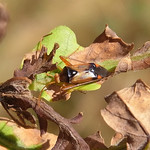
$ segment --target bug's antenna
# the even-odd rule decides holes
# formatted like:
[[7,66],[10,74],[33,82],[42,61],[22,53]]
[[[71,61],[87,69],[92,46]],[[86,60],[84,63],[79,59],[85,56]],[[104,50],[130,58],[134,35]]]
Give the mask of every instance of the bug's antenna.
[[75,61],[80,62],[84,64],[86,63],[82,61],[74,58],[69,58],[68,56],[68,59]]

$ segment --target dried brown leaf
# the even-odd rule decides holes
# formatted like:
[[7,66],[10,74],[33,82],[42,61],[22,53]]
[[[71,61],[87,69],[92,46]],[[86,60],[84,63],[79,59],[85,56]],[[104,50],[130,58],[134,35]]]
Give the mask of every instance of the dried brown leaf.
[[135,70],[139,70],[146,69],[150,67],[150,41],[147,42],[132,55],[130,53],[121,59],[118,64],[115,70],[115,73],[128,72],[126,71]]
[[78,62],[74,60],[81,60],[84,62],[93,62],[97,63],[102,62],[106,60],[114,59],[116,60],[120,59],[126,55],[131,51],[133,47],[133,43],[131,44],[126,44],[122,39],[117,36],[115,32],[111,30],[107,25],[103,33],[98,36],[95,40],[93,44],[92,44],[88,47],[81,51],[77,51],[71,55],[70,54],[70,58],[69,56],[71,62],[76,64]]
[[38,55],[38,50],[34,55],[33,53],[27,57],[26,58],[24,61],[22,69],[16,70],[14,72],[14,77],[27,77],[32,80],[33,80],[35,75],[38,74],[49,71],[56,69],[56,64],[52,64],[52,60],[54,55],[56,51],[59,47],[59,45],[57,44],[55,44],[53,49],[49,55],[47,55],[47,49],[44,47],[42,47],[40,52]]
[[[25,77],[18,77],[8,80],[0,85],[0,93],[1,101],[2,105],[7,112],[14,121],[18,124],[26,128],[32,127],[27,125],[26,126],[26,121],[28,121],[35,126],[35,119],[32,114],[31,114],[27,111],[25,111],[29,108],[29,104],[24,102],[20,100],[11,102],[9,98],[7,100],[8,95],[11,96],[12,96],[13,93],[15,99],[15,95],[19,97],[22,99],[26,97],[31,98],[32,98],[32,95],[29,89],[27,88],[31,82],[32,81]],[[17,118],[13,116],[12,112],[9,111],[11,110],[17,114],[18,118],[17,120]]]
[[70,98],[71,94],[71,93],[66,90],[64,91],[61,90],[62,85],[60,85],[61,83],[60,84],[54,83],[55,84],[51,84],[47,86],[47,88],[46,93],[51,96],[53,101],[64,100],[68,100]]
[[117,133],[112,137],[111,141],[111,145],[118,145],[124,138],[124,137],[121,133]]
[[[9,135],[10,137],[10,141],[12,140],[11,138],[16,138],[16,144],[14,140],[14,146],[18,147],[17,146],[20,141],[20,147],[24,147],[22,146],[29,147],[35,145],[40,145],[44,147],[47,147],[48,149],[50,142],[49,144],[49,140],[46,138],[41,137],[39,133],[40,133],[40,131],[36,129],[26,129],[22,127],[18,127],[18,126],[14,121],[4,118],[0,118],[0,123],[4,123],[6,125],[3,128],[9,129],[10,126],[11,128],[13,130],[8,133],[10,134],[6,133],[5,138],[6,138],[4,144],[6,141],[7,145],[9,142],[7,143],[7,140],[9,140]],[[57,141],[53,138],[52,140],[53,140]],[[0,133],[3,134],[3,132]]]
[[130,54],[127,55],[120,60],[115,70],[116,75],[117,73],[126,72],[130,70],[132,70],[132,62],[130,56]]
[[92,150],[96,149],[100,149],[107,150],[108,149],[105,145],[104,140],[101,135],[99,131],[95,134],[87,137],[86,136],[85,140],[90,147],[91,150],[94,149]]
[[136,60],[133,60],[132,62],[133,70],[138,70],[145,69],[150,67],[150,56],[149,58],[150,54],[150,41],[147,42],[139,49],[134,53],[132,57]]
[[150,51],[150,41],[147,41],[147,42],[143,44],[143,46],[136,51],[135,52],[133,55],[134,56],[138,56],[145,53]]
[[42,149],[40,150],[46,150],[44,149],[49,150],[51,150],[54,146],[56,143],[58,137],[56,135],[49,133],[45,133],[42,137],[43,140],[45,141],[49,141],[49,145],[50,145],[47,149],[47,145],[45,144],[46,145],[42,145]]
[[105,98],[108,104],[106,108],[105,109],[101,111],[101,113],[104,119],[110,127],[111,127],[116,131],[120,133],[125,137],[127,137],[128,149],[134,150],[143,149],[147,144],[149,140],[150,126],[149,128],[150,120],[150,100],[149,102],[150,96],[150,88],[146,85],[141,80],[137,80],[135,84],[132,86],[119,91],[113,93],[109,96]]
[[83,112],[80,112],[78,115],[71,119],[70,118],[70,123],[75,124],[77,124],[82,120],[83,116]]
[[6,125],[10,125],[12,127],[13,125],[14,130],[14,134],[16,134],[16,136],[20,139],[22,140],[20,141],[24,141],[26,146],[29,146],[33,144],[40,144],[42,141],[42,144],[44,140],[40,137],[39,130],[35,129],[26,129],[22,127],[18,128],[15,123],[9,123]]

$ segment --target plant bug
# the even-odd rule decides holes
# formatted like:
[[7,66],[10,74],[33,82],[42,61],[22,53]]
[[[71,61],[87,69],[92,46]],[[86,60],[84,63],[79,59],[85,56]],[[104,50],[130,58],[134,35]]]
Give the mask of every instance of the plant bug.
[[108,76],[110,73],[108,70],[101,66],[97,64],[93,63],[85,63],[74,65],[73,65],[62,56],[60,56],[60,58],[66,65],[62,70],[60,74],[59,75],[59,79],[58,81],[66,83],[66,88],[65,86],[61,89],[63,90],[67,90],[78,86],[83,85],[90,83],[99,81],[103,78]]
[[52,84],[57,83],[62,83],[62,85],[60,89],[60,92],[62,92],[66,91],[70,89],[72,89],[79,86],[100,81],[101,79],[110,75],[110,72],[108,70],[101,66],[97,64],[93,63],[83,63],[75,65],[72,65],[65,57],[61,56],[60,55],[60,59],[64,62],[66,66],[62,69],[60,67],[61,72],[58,74],[57,72],[55,75],[54,81],[53,81],[49,83],[42,89],[40,93],[39,98],[41,97],[41,94],[45,88]]

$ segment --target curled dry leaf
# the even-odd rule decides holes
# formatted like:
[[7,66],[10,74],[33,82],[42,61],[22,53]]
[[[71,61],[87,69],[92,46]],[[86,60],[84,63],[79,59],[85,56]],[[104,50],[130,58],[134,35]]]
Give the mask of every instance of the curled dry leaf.
[[48,85],[45,91],[48,95],[50,95],[53,101],[64,100],[68,100],[70,98],[71,94],[71,93],[67,91],[63,91],[61,90],[62,84],[61,83],[59,84],[56,83]]
[[[1,101],[2,105],[7,112],[10,116],[17,124],[22,126],[26,128],[30,128],[35,126],[36,121],[35,123],[35,118],[27,111],[26,111],[29,106],[29,104],[28,103],[24,103],[21,99],[25,99],[23,98],[27,97],[32,99],[32,95],[29,89],[27,88],[31,82],[32,81],[25,77],[17,77],[9,80],[0,85],[0,93]],[[18,100],[20,97],[20,100],[21,101],[12,101],[14,102],[9,101],[9,96],[13,96],[13,98],[18,97]],[[29,121],[31,124],[35,125],[33,126],[28,126],[26,123],[26,121]],[[12,112],[17,113],[18,119],[15,119],[17,118],[13,116]],[[13,111],[11,112],[9,110]]]
[[118,145],[124,138],[124,137],[121,133],[117,133],[112,137],[111,141],[111,145]]
[[126,55],[132,50],[133,46],[133,44],[126,44],[122,39],[117,36],[115,32],[111,30],[107,25],[103,33],[101,34],[95,39],[93,44],[92,44],[88,47],[83,50],[79,51],[77,51],[71,55],[70,54],[70,58],[69,56],[71,63],[73,60],[73,63],[77,63],[78,62],[74,60],[81,60],[84,62],[92,62],[99,63],[104,61],[113,59],[118,60],[125,56]]
[[140,56],[140,55],[145,53],[149,53],[150,49],[150,41],[147,41],[147,42],[143,44],[143,46],[136,51],[135,52],[133,55],[134,56]]
[[133,70],[140,70],[145,69],[150,67],[150,41],[147,42],[139,49],[135,52],[131,58],[132,60],[132,64]]
[[73,64],[78,64],[80,59],[83,62],[92,62],[96,63],[101,64],[106,68],[111,71],[115,69],[115,73],[128,72],[126,71],[134,70],[138,70],[145,69],[150,67],[150,43],[149,41],[147,42],[139,49],[132,55],[129,53],[133,48],[133,43],[129,44],[125,43],[121,38],[117,36],[115,32],[111,30],[107,25],[103,33],[98,36],[94,41],[94,43],[82,50],[78,50],[69,56],[69,61]]
[[86,136],[85,140],[90,147],[90,149],[100,149],[107,150],[108,149],[105,145],[104,140],[101,135],[99,131],[95,134],[87,137]]
[[132,62],[130,56],[130,54],[129,54],[125,56],[119,61],[119,62],[115,70],[115,74],[121,73],[122,72],[126,72],[130,70],[132,70]]
[[111,127],[116,131],[120,133],[125,137],[127,138],[127,146],[129,150],[137,150],[144,149],[147,145],[149,143],[150,125],[149,127],[150,121],[150,100],[149,102],[150,96],[150,87],[146,86],[141,80],[137,80],[135,84],[132,86],[113,93],[109,96],[105,98],[108,104],[106,108],[100,112],[102,115],[107,124]]
[[79,123],[82,119],[83,117],[83,112],[80,112],[78,115],[71,119],[70,118],[70,123],[75,124]]
[[116,69],[115,70],[115,74],[123,72],[126,72],[132,70],[139,70],[146,69],[150,67],[150,41],[147,42],[132,55],[130,53],[125,56],[121,59],[117,65]]
[[48,150],[52,150],[52,149],[55,145],[58,137],[56,135],[49,133],[47,133],[43,135],[42,138],[44,141],[49,141],[49,145],[48,149],[46,144],[42,145],[42,149],[40,150],[46,150],[44,149]]
[[[14,76],[15,77],[27,77],[32,80],[33,80],[35,75],[38,74],[49,71],[56,69],[56,65],[54,64],[52,64],[52,60],[54,55],[56,51],[59,47],[59,45],[57,44],[55,44],[53,49],[49,55],[47,55],[47,48],[43,47],[42,46],[41,50],[39,54],[37,50],[35,54],[32,53],[30,58],[30,54],[27,59],[26,57],[25,60],[24,60],[22,69],[16,70],[15,69]],[[30,59],[31,58],[33,59]]]
[[[94,134],[89,136],[84,139],[87,144],[89,145],[90,149],[91,150],[102,150],[100,149],[104,150],[108,150],[109,149],[105,146],[104,139],[102,137],[100,132],[98,130],[98,132]],[[65,150],[72,150],[73,148],[71,144],[72,143],[68,144],[68,145]]]

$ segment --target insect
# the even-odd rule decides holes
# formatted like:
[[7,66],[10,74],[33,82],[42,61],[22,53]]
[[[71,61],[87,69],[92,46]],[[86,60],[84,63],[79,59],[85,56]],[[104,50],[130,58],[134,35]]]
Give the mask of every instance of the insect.
[[60,59],[64,62],[66,66],[62,69],[60,67],[61,72],[59,74],[57,73],[55,74],[54,81],[49,83],[42,89],[40,93],[39,98],[40,100],[41,95],[45,88],[52,84],[58,83],[62,83],[61,85],[60,92],[63,92],[76,87],[83,85],[100,81],[102,78],[106,77],[111,73],[108,70],[101,66],[97,64],[93,63],[85,63],[74,65],[71,64],[65,57],[61,56],[60,55]]
[[73,65],[62,56],[60,56],[60,58],[66,65],[62,70],[61,72],[57,77],[56,81],[59,82],[65,82],[63,83],[67,84],[62,87],[62,90],[67,90],[78,86],[87,84],[99,81],[104,77],[106,77],[111,73],[108,70],[101,66],[97,64],[93,63],[85,63],[74,65]]
[[64,62],[66,66],[63,69],[59,68],[61,71],[60,73],[56,73],[54,77],[54,81],[53,81],[49,83],[45,86],[44,86],[39,95],[38,105],[39,106],[41,105],[39,104],[41,97],[42,93],[45,89],[45,87],[47,91],[48,86],[54,84],[59,83],[57,84],[61,83],[60,92],[61,93],[62,91],[62,93],[66,91],[82,85],[85,85],[91,83],[97,82],[101,80],[102,78],[107,77],[111,74],[110,73],[108,70],[101,66],[97,64],[93,63],[83,63],[75,65],[72,65],[65,57],[61,56],[60,55],[60,59]]

